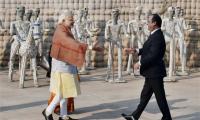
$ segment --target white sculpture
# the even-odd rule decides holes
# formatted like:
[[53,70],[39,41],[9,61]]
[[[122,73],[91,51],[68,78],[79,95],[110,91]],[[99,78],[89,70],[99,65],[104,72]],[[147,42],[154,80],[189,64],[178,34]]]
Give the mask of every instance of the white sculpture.
[[[25,72],[27,59],[29,56],[31,59],[31,63],[33,71],[34,86],[37,87],[38,87],[37,73],[37,69],[36,60],[37,50],[35,46],[35,42],[33,39],[33,29],[30,22],[26,20],[25,22],[23,19],[23,18],[25,11],[25,7],[18,7],[17,10],[17,21],[15,21],[11,23],[10,34],[13,35],[12,38],[13,40],[11,45],[11,49],[9,65],[9,77],[12,82],[13,72],[13,64],[16,53],[18,53],[20,57],[20,65],[19,69],[20,73],[19,87],[22,88],[24,87]],[[27,15],[29,15],[28,13]]]
[[176,40],[175,44],[177,44],[177,42],[178,42],[180,54],[181,67],[181,71],[182,73],[180,74],[187,75],[187,72],[185,71],[186,65],[186,58],[187,58],[186,54],[187,50],[185,40],[184,42],[185,38],[185,35],[184,37],[185,30],[188,30],[188,25],[186,23],[185,19],[184,19],[182,15],[181,17],[181,11],[183,12],[180,7],[176,7],[175,12],[175,17],[174,17],[177,23],[176,29],[180,30],[180,34],[177,34],[176,36]]
[[[90,45],[93,46],[94,43],[98,41],[98,36],[101,31],[101,29],[99,25],[97,24],[99,23],[94,23],[96,24],[92,25],[92,28],[88,29],[88,32],[90,41]],[[90,49],[88,49],[88,55],[89,53],[88,57],[88,61],[87,59],[88,63],[87,68],[92,70],[93,68],[94,70],[94,66],[92,64],[92,50]]]
[[28,58],[30,58],[31,63],[33,72],[33,76],[34,84],[35,87],[39,87],[37,76],[37,67],[36,58],[37,54],[38,50],[37,52],[37,46],[36,48],[35,42],[33,38],[33,28],[31,25],[29,31],[27,38],[26,37],[26,41],[22,42],[20,47],[19,50],[19,54],[21,58],[21,62],[20,75],[20,80],[19,87],[22,88],[24,87],[25,73],[27,61]]
[[[138,48],[142,48],[143,45],[145,41],[146,41],[149,34],[147,23],[148,18],[147,20],[143,20],[141,19],[142,11],[142,7],[138,6],[140,7],[137,7],[135,11],[136,17],[134,20],[129,21],[128,26],[128,33],[130,33],[131,34],[130,45],[129,47],[132,48],[138,46]],[[128,74],[131,74],[131,67],[133,59],[133,55],[131,54],[129,54],[128,62],[127,66],[127,70]],[[148,16],[149,15],[151,11],[147,11],[147,18]],[[136,41],[137,42],[136,44],[138,45],[135,45],[135,43]]]
[[43,38],[42,40],[43,27],[42,22],[39,17],[40,11],[40,9],[38,8],[36,8],[33,13],[32,19],[33,33],[33,37],[35,41],[35,42],[38,52],[37,56],[39,57],[38,65],[48,71],[49,67],[48,60],[47,62],[46,58],[43,53]]
[[[124,35],[127,35],[126,29],[124,24],[123,22],[119,20],[119,9],[113,9],[112,12],[112,20],[110,20],[106,23],[105,34],[105,40],[109,42],[109,46],[108,61],[108,68],[106,81],[111,82],[126,82],[122,77],[122,44],[122,32],[126,34]],[[114,48],[116,48],[117,46],[118,52],[118,77],[116,80],[114,77],[114,72],[115,70],[113,62],[114,62]],[[112,75],[112,79],[111,77]]]
[[[78,19],[76,21],[74,25],[75,37],[77,39],[84,43],[88,44],[89,46],[92,45],[91,39],[89,39],[89,32],[91,28],[92,23],[88,18],[88,9],[86,8],[82,9],[81,9],[78,14]],[[81,74],[87,74],[89,73],[87,69],[87,67],[89,67],[91,63],[91,57],[88,50],[87,49],[86,56],[86,61],[83,66],[79,72]]]
[[[10,33],[12,37],[11,49],[9,63],[9,78],[12,82],[13,76],[13,66],[15,58],[15,56],[17,53],[19,49],[21,42],[24,42],[26,39],[30,26],[30,22],[26,21],[26,23],[23,19],[25,12],[25,7],[21,7],[23,6],[16,8],[17,14],[16,21],[11,22],[10,27]],[[20,66],[19,67],[20,69]]]
[[169,76],[170,81],[176,81],[172,79],[172,76],[175,75],[175,37],[178,35],[180,35],[180,30],[178,29],[176,20],[174,18],[175,8],[173,7],[169,7],[168,10],[168,15],[169,15],[168,17],[163,19],[162,26],[161,28],[163,32],[165,37],[166,43],[170,43],[169,64],[169,73],[168,78]]

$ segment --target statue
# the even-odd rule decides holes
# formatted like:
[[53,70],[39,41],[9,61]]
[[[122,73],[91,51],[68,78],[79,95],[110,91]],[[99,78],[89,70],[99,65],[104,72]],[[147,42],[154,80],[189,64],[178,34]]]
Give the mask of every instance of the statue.
[[[16,9],[17,13],[16,21],[11,22],[10,27],[10,35],[12,36],[11,43],[11,49],[9,63],[9,78],[12,82],[13,76],[13,66],[15,58],[15,56],[17,53],[19,49],[20,45],[20,43],[26,40],[26,37],[28,33],[30,26],[29,24],[28,26],[26,21],[25,23],[23,19],[25,12],[25,7],[21,6]],[[19,67],[20,69],[20,66]]]
[[[90,45],[93,46],[94,43],[98,41],[98,36],[101,31],[101,29],[99,25],[97,24],[99,23],[94,23],[96,24],[91,27],[93,28],[88,29],[88,32],[90,41]],[[94,70],[94,66],[92,64],[92,59],[91,61],[92,57],[91,59],[92,55],[92,50],[90,49],[88,49],[88,55],[89,53],[88,57],[89,55],[87,62],[88,60],[88,66],[87,64],[88,67],[87,68],[92,70],[93,68]]]
[[[137,7],[135,12],[136,16],[137,17],[133,20],[129,21],[128,26],[128,32],[131,34],[130,45],[129,47],[131,48],[136,47],[135,45],[135,41],[137,42],[136,45],[137,43],[138,48],[142,48],[143,45],[149,35],[148,26],[147,27],[147,22],[148,18],[147,19],[147,20],[143,20],[141,19],[142,11],[142,7],[138,6],[140,7]],[[131,67],[133,59],[133,55],[131,54],[129,54],[127,69],[128,74],[131,74]],[[147,11],[146,15],[148,16],[149,15],[151,11]]]
[[38,65],[48,71],[49,67],[48,61],[47,60],[43,54],[43,43],[42,34],[43,30],[42,23],[39,17],[40,11],[40,9],[38,8],[36,8],[33,14],[32,19],[33,33],[33,37],[35,41],[36,46],[38,50],[38,54],[37,54],[39,58],[39,60]]
[[[113,9],[112,12],[112,20],[110,20],[106,23],[105,34],[105,40],[109,42],[108,60],[108,67],[106,81],[111,82],[123,83],[126,82],[122,77],[122,46],[123,48],[122,41],[122,37],[121,33],[123,32],[126,36],[128,36],[126,30],[125,26],[123,22],[119,20],[119,9]],[[113,62],[114,62],[114,48],[117,48],[118,52],[118,78],[116,79],[114,78],[115,70]],[[113,76],[112,77],[112,78],[109,77]]]
[[175,37],[176,35],[180,35],[180,30],[176,28],[179,28],[175,26],[177,26],[177,23],[175,19],[174,20],[174,15],[175,11],[174,7],[169,7],[168,10],[168,15],[169,15],[168,17],[163,19],[162,25],[161,28],[163,32],[165,37],[166,43],[169,43],[170,44],[169,63],[169,74],[168,76],[170,81],[177,81],[173,79],[172,80],[172,76],[175,75]]
[[185,35],[184,37],[185,30],[188,30],[188,25],[187,25],[185,20],[182,15],[183,15],[183,9],[182,11],[180,7],[176,7],[175,12],[175,19],[177,23],[177,27],[176,25],[177,29],[181,30],[180,31],[180,34],[176,35],[176,40],[175,44],[177,44],[177,42],[178,42],[180,54],[181,68],[182,75],[187,75],[189,74],[185,71],[186,65],[186,57],[187,59],[186,52],[187,50],[185,40],[184,42],[185,38]]
[[[78,18],[75,23],[74,25],[75,33],[74,31],[75,35],[75,38],[84,43],[87,43],[89,46],[93,44],[92,43],[90,39],[89,38],[89,34],[90,28],[92,24],[93,23],[89,20],[88,19],[88,9],[86,8],[82,9],[81,9],[78,14]],[[88,49],[86,53],[86,58],[85,58],[86,60],[83,66],[79,72],[81,74],[87,74],[89,73],[87,69],[87,68],[91,63],[91,56],[89,54]]]
[[19,87],[22,88],[24,87],[25,72],[27,59],[29,56],[31,59],[31,63],[33,71],[34,86],[36,87],[40,86],[38,85],[37,74],[37,69],[36,60],[37,50],[35,46],[35,42],[33,39],[33,28],[28,20],[30,20],[30,18],[29,18],[31,13],[25,14],[29,16],[26,16],[27,20],[23,20],[24,15],[25,11],[25,7],[18,7],[17,10],[17,20],[13,22],[11,22],[10,34],[12,35],[12,39],[13,39],[11,46],[10,60],[9,63],[9,77],[12,82],[13,71],[13,67],[14,57],[16,55],[17,51],[20,57],[20,65],[19,69],[20,73]]

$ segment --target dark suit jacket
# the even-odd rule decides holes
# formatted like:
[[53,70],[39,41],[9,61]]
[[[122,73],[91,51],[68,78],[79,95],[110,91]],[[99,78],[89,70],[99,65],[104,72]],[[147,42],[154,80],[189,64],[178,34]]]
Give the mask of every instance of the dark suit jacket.
[[143,48],[139,50],[139,54],[137,55],[141,55],[141,59],[140,74],[147,78],[151,78],[164,77],[166,76],[166,72],[165,65],[163,59],[165,53],[166,47],[165,40],[163,34],[163,33],[160,29],[156,31],[151,35],[149,36],[148,40],[144,43]]

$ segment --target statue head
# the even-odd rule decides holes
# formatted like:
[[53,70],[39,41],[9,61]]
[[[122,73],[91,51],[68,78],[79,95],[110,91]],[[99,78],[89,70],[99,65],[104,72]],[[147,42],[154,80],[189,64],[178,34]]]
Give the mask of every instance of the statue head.
[[35,16],[38,17],[40,13],[40,8],[36,8],[34,12]]
[[175,10],[175,14],[176,16],[180,16],[181,12],[181,8],[180,7],[176,7]]
[[169,17],[173,17],[175,12],[175,11],[174,7],[170,6],[167,11],[168,11],[168,13]]
[[30,21],[33,11],[32,10],[28,10],[25,14],[25,19],[26,21]]
[[142,12],[142,8],[143,7],[140,6],[136,7],[135,13],[137,16],[141,16]]
[[185,15],[185,13],[184,9],[181,9],[180,12],[180,16],[184,17],[183,16]]
[[151,9],[147,9],[145,12],[145,17],[147,21],[149,17],[151,14],[152,16],[152,10]]
[[120,12],[118,8],[116,8],[112,10],[112,16],[114,19],[118,19]]
[[23,17],[25,13],[25,7],[23,6],[19,6],[19,8],[18,6],[16,10],[18,19],[24,20],[23,19]]
[[37,8],[33,11],[32,16],[33,16],[32,19],[34,21],[37,19],[40,13],[40,9],[38,8]]
[[88,8],[84,8],[84,17],[87,17],[88,15]]

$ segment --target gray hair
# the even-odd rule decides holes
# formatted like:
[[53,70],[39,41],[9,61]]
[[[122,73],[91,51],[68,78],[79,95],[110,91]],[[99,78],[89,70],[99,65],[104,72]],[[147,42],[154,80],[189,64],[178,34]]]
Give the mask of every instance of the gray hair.
[[66,17],[74,16],[73,12],[70,10],[66,10],[62,12],[58,19],[58,24],[60,24],[64,21]]

